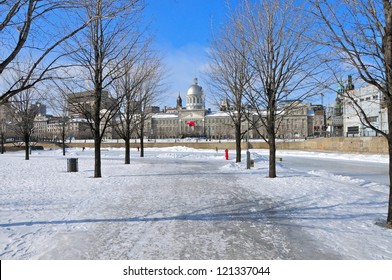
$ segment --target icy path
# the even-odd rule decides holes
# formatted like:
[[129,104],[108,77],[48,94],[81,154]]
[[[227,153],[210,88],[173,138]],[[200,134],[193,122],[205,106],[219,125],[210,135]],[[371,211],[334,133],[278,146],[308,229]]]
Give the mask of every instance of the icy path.
[[340,258],[336,255],[317,248],[317,242],[298,226],[275,221],[274,202],[266,199],[250,189],[242,187],[243,183],[238,183],[246,174],[222,170],[222,161],[188,160],[161,157],[157,158],[133,159],[136,163],[125,167],[118,158],[106,158],[104,162],[103,179],[90,178],[91,170],[87,169],[87,160],[80,158],[81,172],[73,174],[58,171],[59,167],[47,165],[48,171],[57,172],[60,182],[62,177],[67,178],[67,186],[48,181],[43,176],[41,189],[34,186],[30,190],[36,192],[36,202],[30,197],[23,206],[23,193],[29,190],[18,190],[15,199],[22,199],[20,207],[12,207],[12,217],[6,224],[2,215],[0,238],[3,251],[0,255],[1,259],[319,259]]

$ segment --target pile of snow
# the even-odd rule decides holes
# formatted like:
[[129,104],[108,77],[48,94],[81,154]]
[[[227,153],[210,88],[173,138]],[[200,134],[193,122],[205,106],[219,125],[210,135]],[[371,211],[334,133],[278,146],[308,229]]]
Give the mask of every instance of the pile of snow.
[[281,156],[291,156],[311,158],[325,158],[339,160],[362,161],[371,162],[384,163],[388,163],[389,159],[388,155],[362,154],[354,154],[356,153],[350,154],[334,153],[316,152],[284,150],[277,153]]

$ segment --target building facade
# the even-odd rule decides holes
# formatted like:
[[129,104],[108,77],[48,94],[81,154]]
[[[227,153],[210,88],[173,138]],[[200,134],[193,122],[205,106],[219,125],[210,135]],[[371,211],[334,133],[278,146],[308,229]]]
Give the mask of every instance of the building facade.
[[146,131],[149,138],[173,138],[196,137],[206,137],[208,129],[206,126],[206,116],[207,112],[205,108],[205,97],[203,89],[198,83],[197,77],[195,78],[193,83],[186,92],[186,103],[184,108],[180,94],[177,99],[177,103],[175,108],[165,108],[164,112],[152,114],[146,123]]
[[[160,113],[152,114],[146,124],[146,130],[148,138],[152,139],[169,138],[203,137],[211,139],[231,139],[235,137],[234,123],[230,114],[233,113],[227,100],[222,101],[220,111],[214,112],[205,109],[205,94],[202,87],[198,83],[196,78],[193,84],[188,88],[186,95],[186,103],[184,107],[182,104],[182,99],[180,95],[177,99],[177,106],[172,108],[166,108]],[[325,135],[326,128],[324,107],[320,105],[314,105],[307,103],[295,102],[290,104],[290,109],[287,107],[282,109],[283,112],[279,121],[277,137],[283,139],[302,138]],[[242,124],[242,131],[247,131],[247,137],[252,138],[260,138],[263,133],[263,129],[254,130],[251,125],[246,119]],[[255,114],[251,122],[254,123],[257,118]]]
[[[356,89],[352,89],[347,92],[347,96],[343,97],[342,103],[343,113],[343,128],[344,136],[377,136],[376,132],[362,121],[364,114],[371,124],[376,128],[387,133],[388,129],[387,110],[383,103],[383,97],[381,92],[373,84]],[[363,111],[362,113],[355,104],[358,104]]]
[[376,131],[369,126],[365,120],[367,119],[372,126],[384,132],[388,132],[387,110],[385,104],[384,98],[380,90],[376,87],[372,85],[369,85],[358,88],[354,87],[351,76],[348,77],[347,85],[344,86],[342,82],[339,85],[334,105],[329,107],[328,111],[327,122],[329,129],[330,136],[346,137],[363,136],[361,137],[372,136],[378,136]]
[[[178,139],[191,137],[196,138],[221,139],[235,139],[235,133],[234,124],[231,114],[235,113],[227,101],[222,101],[219,111],[213,112],[205,107],[205,94],[197,79],[194,79],[193,83],[187,90],[184,104],[180,93],[175,106],[170,108],[166,107],[161,111],[159,107],[153,106],[146,108],[148,117],[145,121],[144,134],[147,139],[164,139],[169,138]],[[67,139],[90,139],[92,135],[88,124],[77,107],[92,107],[94,96],[87,92],[70,95],[67,104],[66,124],[64,127],[64,118],[45,116],[41,115],[37,116],[35,121],[34,136],[38,139],[56,140],[61,138],[63,128]],[[284,139],[289,139],[324,136],[326,129],[324,106],[295,101],[280,107],[281,113],[277,123],[277,138]],[[251,123],[256,123],[258,116],[249,112],[253,117],[252,122],[242,121],[242,131],[247,133],[245,137],[252,139],[261,138],[265,134],[261,126],[257,129],[252,128]],[[104,138],[109,139],[118,138],[114,128],[108,127]],[[109,94],[107,94],[107,107],[111,104]],[[133,126],[137,128],[138,116],[134,117],[135,122]],[[138,138],[137,133],[133,130],[132,138]],[[105,113],[103,108],[102,115]]]

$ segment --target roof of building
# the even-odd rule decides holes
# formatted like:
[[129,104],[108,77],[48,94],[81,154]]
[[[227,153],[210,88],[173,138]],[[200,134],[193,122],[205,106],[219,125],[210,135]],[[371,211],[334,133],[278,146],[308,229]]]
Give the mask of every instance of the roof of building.
[[229,116],[229,113],[228,112],[218,111],[216,112],[212,112],[206,115],[206,117],[225,117]]
[[194,84],[190,86],[187,92],[187,96],[192,95],[203,95],[203,91],[202,87],[198,85],[198,81],[196,77],[194,80]]
[[162,118],[178,118],[178,114],[164,113],[155,113],[157,114],[153,114],[152,117],[153,118],[157,118],[155,119]]

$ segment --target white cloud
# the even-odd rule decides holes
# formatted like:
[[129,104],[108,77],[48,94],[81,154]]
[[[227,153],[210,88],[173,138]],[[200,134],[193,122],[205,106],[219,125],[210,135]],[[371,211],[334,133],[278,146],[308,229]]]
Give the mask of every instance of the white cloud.
[[193,82],[194,78],[199,78],[199,85],[203,87],[208,100],[209,93],[206,89],[206,85],[203,84],[202,79],[203,76],[208,63],[206,47],[199,44],[188,44],[178,48],[168,48],[163,52],[165,65],[168,71],[168,76],[166,80],[168,84],[168,91],[163,106],[175,106],[179,91],[184,101],[185,99],[186,92]]

